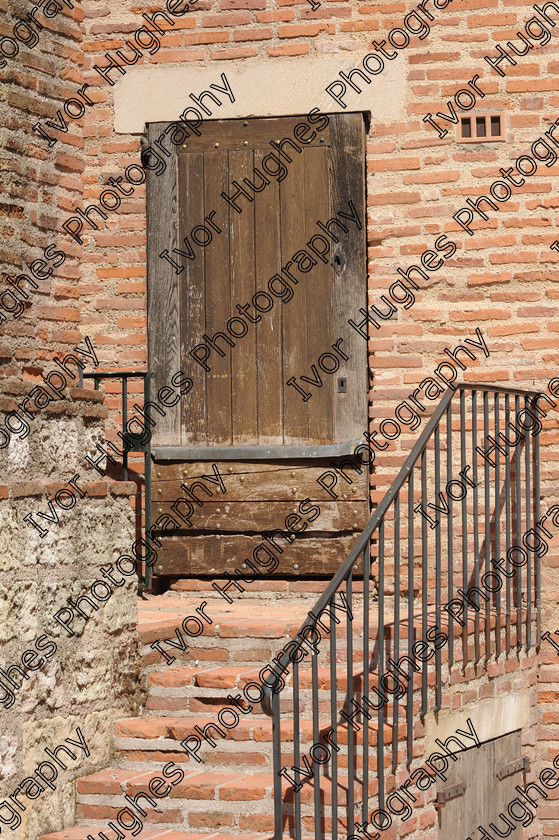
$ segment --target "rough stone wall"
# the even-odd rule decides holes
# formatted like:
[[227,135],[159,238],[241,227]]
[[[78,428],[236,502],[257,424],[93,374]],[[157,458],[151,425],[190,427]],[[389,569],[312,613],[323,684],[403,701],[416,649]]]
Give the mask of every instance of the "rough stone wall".
[[[84,470],[84,453],[103,439],[107,411],[100,403],[101,395],[72,388],[70,400],[57,403],[35,417],[31,434],[24,440],[15,437],[4,451],[0,468],[0,631],[1,648],[0,668],[21,667],[1,676],[0,713],[2,717],[0,799],[9,796],[25,777],[31,777],[42,762],[53,760],[44,751],[65,744],[76,754],[76,760],[60,755],[68,770],[53,764],[59,775],[34,802],[27,801],[18,836],[32,839],[48,830],[57,830],[74,821],[74,780],[109,763],[113,720],[137,713],[143,698],[137,628],[137,577],[112,572],[115,581],[123,580],[122,586],[94,588],[101,600],[91,596],[91,585],[97,580],[106,581],[100,567],[109,568],[121,554],[128,552],[135,535],[129,498],[136,490],[135,483],[96,481],[96,473]],[[15,405],[14,395],[30,390],[16,380],[3,382],[0,415],[2,423]],[[77,472],[80,492],[72,509],[62,510],[53,499]],[[81,616],[74,609],[74,620],[59,610],[86,594],[94,606],[80,600]],[[79,742],[78,726],[89,748],[90,756],[64,742],[68,738]],[[50,499],[60,521],[53,524],[36,516],[37,511],[48,513]],[[50,532],[43,536],[23,519],[29,513]],[[63,505],[72,504],[69,495],[59,496]],[[69,631],[53,619],[57,612]],[[35,650],[39,659],[24,653]],[[1,814],[9,821],[7,808]],[[45,766],[45,776],[53,773]]]

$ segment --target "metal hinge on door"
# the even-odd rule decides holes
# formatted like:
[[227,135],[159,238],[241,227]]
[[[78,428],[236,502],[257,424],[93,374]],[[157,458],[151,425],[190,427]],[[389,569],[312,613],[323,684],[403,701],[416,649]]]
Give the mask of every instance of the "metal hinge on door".
[[448,800],[461,796],[465,793],[466,787],[465,783],[461,782],[443,789],[437,793],[434,805],[437,808],[443,807]]
[[497,778],[501,780],[520,771],[527,772],[530,768],[530,761],[528,757],[521,757],[501,767],[497,772]]

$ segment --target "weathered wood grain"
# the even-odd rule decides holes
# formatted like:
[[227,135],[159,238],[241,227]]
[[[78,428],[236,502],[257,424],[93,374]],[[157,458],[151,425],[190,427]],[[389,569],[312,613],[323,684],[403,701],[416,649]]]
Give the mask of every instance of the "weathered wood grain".
[[[268,471],[230,474],[224,479],[227,499],[233,501],[288,501],[307,498],[315,500],[335,501],[316,480],[325,469],[313,466],[299,471],[272,468]],[[367,498],[367,485],[365,473],[360,476],[356,474],[347,472],[353,482],[351,485],[340,479],[335,489],[340,499],[359,499],[363,500]],[[157,501],[169,501],[183,495],[179,479],[164,481],[154,477],[152,484],[152,500]],[[205,481],[205,485],[216,495],[220,495],[219,486],[211,482]],[[189,487],[196,479],[187,477],[182,481]],[[197,494],[203,499],[208,496],[200,489]],[[213,475],[209,464],[205,474]],[[294,477],[291,472],[297,472]]]
[[[304,514],[299,512],[299,500],[292,502],[232,502],[223,498],[217,501],[208,498],[202,507],[195,507],[191,518],[193,530],[220,533],[258,533],[276,527],[285,527],[285,518],[291,514],[296,514],[304,518]],[[309,522],[304,533],[351,532],[362,529],[366,523],[368,515],[365,502],[341,501],[343,502],[319,502],[320,514],[313,522]],[[153,502],[152,509],[152,523],[163,514],[172,513],[172,501]],[[180,522],[180,518],[174,513],[175,518]],[[184,523],[184,529],[188,531],[188,526]]]
[[[153,568],[156,575],[208,575],[220,578],[226,572],[235,573],[236,567],[240,569],[247,558],[252,561],[252,551],[263,542],[259,536],[232,535],[170,537],[165,539],[163,547],[157,549],[158,556]],[[312,576],[327,576],[340,565],[356,540],[357,535],[341,537],[334,540],[298,537],[290,546],[284,540],[278,539],[278,543],[283,547],[283,552],[278,554],[279,566],[271,575],[275,577]],[[263,567],[262,577],[269,575]],[[250,584],[246,584],[246,589],[250,590]],[[247,577],[251,570],[247,567]]]

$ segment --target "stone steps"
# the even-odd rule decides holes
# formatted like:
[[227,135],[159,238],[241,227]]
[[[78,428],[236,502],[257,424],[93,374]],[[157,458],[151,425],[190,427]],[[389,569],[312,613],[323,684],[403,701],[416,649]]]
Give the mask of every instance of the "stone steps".
[[[207,716],[193,717],[171,717],[148,716],[115,721],[114,732],[115,745],[122,757],[128,748],[132,750],[181,751],[180,742],[191,736],[195,736],[206,727],[206,734],[223,748],[229,742],[249,744],[254,748],[257,744],[261,750],[272,743],[272,720],[267,717],[260,719],[239,717],[238,723],[232,728],[228,729],[216,720],[210,720]],[[300,739],[302,743],[313,743],[313,720],[299,720]],[[282,740],[287,743],[293,742],[294,724],[293,720],[282,721]],[[338,745],[347,745],[347,726],[337,725],[335,735]],[[377,722],[373,718],[369,723],[371,742],[376,744]],[[392,727],[385,723],[385,743],[389,743],[392,737]],[[319,723],[319,733],[327,733],[331,726],[326,720]],[[360,734],[355,732],[355,742],[360,744]],[[224,732],[223,736],[216,730],[217,726]],[[209,723],[215,724],[215,728],[207,728]]]
[[[249,683],[259,683],[259,672],[297,633],[317,597],[315,593],[273,601],[268,597],[228,604],[221,598],[195,592],[158,595],[141,601],[139,628],[149,692],[146,708],[139,717],[115,721],[113,728],[113,767],[78,780],[76,814],[80,826],[40,838],[46,840],[97,840],[97,833],[124,808],[132,805],[125,797],[139,797],[137,810],[146,826],[137,837],[147,840],[230,840],[267,840],[273,831],[272,723],[256,701],[238,700]],[[293,700],[293,667],[284,676],[286,684],[280,695],[282,711],[289,713],[281,722],[284,767],[301,766],[314,741],[313,735],[310,654],[299,663],[299,756],[294,759],[294,721],[289,715]],[[347,797],[348,729],[338,721],[333,736],[337,745],[338,780],[334,791],[331,762],[321,765],[319,781],[323,826],[331,831],[333,793],[342,807]],[[359,700],[363,686],[362,623],[357,614],[353,624],[355,665],[348,677],[345,641],[345,613],[341,613],[336,652],[336,690],[339,712],[347,702],[348,680],[351,684],[355,699]],[[330,729],[330,642],[326,635],[317,655],[319,736],[321,743]],[[300,792],[303,833],[314,834],[314,780],[308,780]],[[182,636],[187,650],[178,650],[184,618],[197,615],[199,605],[208,617],[199,636]],[[376,748],[379,730],[375,715],[369,722],[367,769],[372,783],[377,767]],[[293,821],[293,789],[284,778],[284,818],[288,835]],[[392,761],[393,726],[383,723],[384,765],[387,769]],[[402,753],[406,736],[404,710],[401,702],[395,747]],[[359,801],[359,778],[364,768],[359,749],[352,760],[356,777],[355,801]],[[407,621],[400,622],[400,657],[407,648]],[[393,639],[395,629],[386,613],[385,636]],[[422,625],[419,615],[414,621],[415,638],[421,639]],[[374,653],[375,623],[370,627],[370,656]],[[378,683],[376,671],[369,671],[370,690]],[[354,734],[354,744],[363,744],[363,727]],[[434,685],[435,673],[431,662],[427,684]],[[203,730],[214,740],[214,747],[200,736]],[[386,722],[391,720],[392,702],[385,710]],[[150,647],[156,641],[169,657]],[[461,636],[462,628],[455,623],[454,638]],[[441,649],[441,662],[447,661],[448,649]],[[427,624],[435,625],[434,613],[430,610]],[[414,689],[420,686],[421,674],[415,674]],[[414,696],[414,712],[419,712],[418,694]],[[201,738],[200,748],[195,750],[194,736]],[[176,640],[176,646],[163,644],[164,639]],[[481,642],[483,647],[483,616],[480,620]],[[174,773],[175,784],[169,784],[169,772]],[[187,737],[190,751],[180,745]],[[159,778],[158,797],[152,792]],[[226,708],[228,717],[217,717]],[[475,628],[471,620],[468,635]]]
[[[143,772],[108,769],[78,781],[77,815],[80,820],[97,823],[116,819],[119,812],[126,807],[134,807],[141,812],[144,824],[195,831],[219,830],[238,831],[240,837],[246,838],[245,832],[260,829],[273,830],[273,812],[270,808],[273,782],[273,773],[232,771],[212,771],[202,770],[184,773],[184,779],[173,781],[173,786],[157,772]],[[335,788],[331,780],[321,776],[318,781],[321,801],[328,817],[334,794],[340,805],[345,804],[348,791],[348,779],[339,773]],[[315,781],[311,780],[304,784],[300,794],[302,813],[308,822],[312,819]],[[283,784],[286,819],[292,809],[288,783]],[[355,801],[360,802],[361,782],[355,779],[354,786]]]
[[[217,837],[221,840],[238,840],[239,834],[196,833],[148,827],[143,829],[135,835],[135,840],[213,840]],[[97,829],[90,826],[77,826],[43,836],[39,840],[97,840]],[[272,840],[268,834],[243,835],[243,840]]]
[[[259,703],[246,700],[239,692],[246,688],[250,696],[258,697],[257,689],[249,684],[260,684],[259,673],[261,669],[249,668],[239,665],[210,668],[188,666],[170,667],[165,670],[151,672],[148,677],[149,695],[146,706],[147,714],[181,716],[205,714],[216,715],[224,708],[232,704],[231,697],[242,697],[243,708],[252,707],[252,717],[266,718]],[[300,668],[299,675],[300,714],[304,720],[310,712],[311,704],[312,670],[308,668]],[[318,689],[319,701],[330,701],[331,672],[329,667],[320,667],[318,671],[319,682]],[[337,666],[336,671],[337,694],[341,705],[347,692],[348,681],[347,668]],[[292,710],[292,672],[284,674],[285,687],[282,691],[282,710]],[[352,684],[354,693],[361,692],[363,685],[363,670],[354,670]],[[374,685],[375,673],[370,672],[369,682]]]

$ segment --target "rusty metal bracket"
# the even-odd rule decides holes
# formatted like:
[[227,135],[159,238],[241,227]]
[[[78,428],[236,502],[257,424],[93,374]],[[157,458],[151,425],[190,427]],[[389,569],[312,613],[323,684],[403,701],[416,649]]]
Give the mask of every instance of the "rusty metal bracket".
[[496,775],[499,780],[501,780],[507,777],[515,774],[521,771],[526,773],[530,768],[530,761],[528,757],[521,757],[505,765],[498,770]]
[[461,782],[443,789],[437,793],[434,805],[437,808],[443,807],[448,800],[461,796],[465,793],[466,787],[465,782]]

